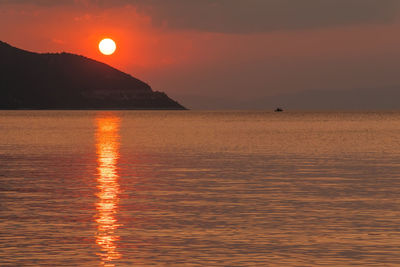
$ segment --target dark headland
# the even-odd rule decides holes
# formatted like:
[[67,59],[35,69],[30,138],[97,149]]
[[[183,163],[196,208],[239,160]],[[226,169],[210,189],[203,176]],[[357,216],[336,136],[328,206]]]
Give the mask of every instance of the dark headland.
[[40,54],[19,49],[0,41],[0,109],[162,109],[181,110],[185,108],[162,92],[153,91],[149,85],[106,64],[82,56],[66,53],[53,53]]

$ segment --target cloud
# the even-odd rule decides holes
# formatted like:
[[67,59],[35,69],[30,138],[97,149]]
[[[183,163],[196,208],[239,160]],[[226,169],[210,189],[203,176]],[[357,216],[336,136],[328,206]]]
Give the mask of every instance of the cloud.
[[19,4],[33,4],[42,6],[69,5],[77,7],[96,8],[104,9],[129,5],[134,6],[137,11],[151,17],[154,26],[176,29],[231,33],[254,33],[284,30],[293,30],[310,29],[348,25],[380,23],[390,23],[394,21],[399,13],[400,7],[400,1],[396,0],[200,0],[149,0],[145,1],[133,0],[13,0],[0,0],[0,4],[8,3]]
[[170,0],[166,1],[151,0],[143,4],[137,3],[140,11],[150,14],[155,24],[160,25],[166,25],[171,28],[196,29],[206,31],[237,33],[262,32],[267,32],[281,30],[294,30],[371,23],[383,23],[392,22],[396,17],[400,6],[398,0],[225,0],[213,1],[209,0],[197,1]]
[[70,0],[59,0],[55,1],[49,0],[0,0],[0,4],[8,4],[19,5],[28,4],[42,6],[48,6],[65,5],[69,5],[74,3],[76,1]]

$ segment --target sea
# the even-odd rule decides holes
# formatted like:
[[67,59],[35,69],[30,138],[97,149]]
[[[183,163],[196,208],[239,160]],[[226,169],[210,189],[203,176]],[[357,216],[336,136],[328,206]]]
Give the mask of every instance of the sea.
[[400,266],[400,112],[351,112],[189,111],[0,111],[0,266]]

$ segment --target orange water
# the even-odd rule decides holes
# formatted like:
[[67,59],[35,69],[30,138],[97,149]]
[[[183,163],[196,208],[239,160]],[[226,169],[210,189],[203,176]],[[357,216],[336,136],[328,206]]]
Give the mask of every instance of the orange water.
[[395,266],[400,264],[400,112],[334,113],[266,112],[124,111],[0,111],[0,266],[220,266]]

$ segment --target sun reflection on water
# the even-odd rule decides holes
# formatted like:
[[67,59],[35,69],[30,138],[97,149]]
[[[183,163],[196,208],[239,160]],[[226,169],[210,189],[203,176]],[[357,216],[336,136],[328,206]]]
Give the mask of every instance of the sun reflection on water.
[[98,170],[97,185],[98,191],[97,195],[98,199],[96,205],[97,213],[96,220],[97,224],[96,243],[100,246],[101,250],[100,256],[104,266],[113,266],[112,261],[121,258],[121,255],[118,251],[116,242],[120,239],[115,231],[120,226],[116,218],[118,207],[120,187],[118,182],[119,176],[117,170],[117,162],[119,158],[119,142],[120,138],[119,134],[120,118],[115,116],[101,116],[96,119],[96,145]]

